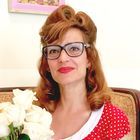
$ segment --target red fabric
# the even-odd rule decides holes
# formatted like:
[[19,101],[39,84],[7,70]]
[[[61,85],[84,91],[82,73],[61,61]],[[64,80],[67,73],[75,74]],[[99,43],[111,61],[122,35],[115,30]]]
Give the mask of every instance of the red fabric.
[[125,115],[123,111],[121,111],[121,110],[110,103],[106,103],[104,107],[103,113],[100,120],[97,125],[92,131],[86,138],[83,139],[86,140],[121,140],[119,139],[123,137],[123,136],[129,132],[130,132],[130,128],[127,116]]

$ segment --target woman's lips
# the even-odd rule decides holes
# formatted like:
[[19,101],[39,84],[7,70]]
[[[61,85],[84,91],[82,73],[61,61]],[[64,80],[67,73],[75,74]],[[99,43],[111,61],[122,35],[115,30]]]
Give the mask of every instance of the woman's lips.
[[70,72],[75,68],[71,67],[62,67],[57,70],[61,73],[66,73]]

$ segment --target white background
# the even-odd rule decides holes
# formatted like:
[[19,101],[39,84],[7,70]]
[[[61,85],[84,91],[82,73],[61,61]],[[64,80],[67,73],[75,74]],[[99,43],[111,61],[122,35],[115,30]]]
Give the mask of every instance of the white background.
[[[122,87],[140,89],[140,24],[140,0],[82,0],[66,0],[66,4],[68,4],[74,8],[78,11],[81,10],[85,12],[91,16],[95,23],[98,29],[97,44],[96,46],[99,52],[101,59],[106,78],[109,86],[118,87]],[[39,78],[38,69],[38,61],[40,57],[41,51],[40,43],[40,39],[38,34],[41,27],[45,21],[48,15],[27,14],[15,13],[8,13],[8,4],[7,0],[0,0],[0,64],[0,87],[23,86],[36,86],[38,82]]]

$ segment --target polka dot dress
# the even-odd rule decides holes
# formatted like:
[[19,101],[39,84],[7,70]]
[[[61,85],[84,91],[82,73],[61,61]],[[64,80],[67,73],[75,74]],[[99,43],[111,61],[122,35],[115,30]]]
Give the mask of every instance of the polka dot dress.
[[110,103],[105,103],[105,107],[104,108],[103,113],[100,120],[96,126],[88,136],[83,139],[86,140],[119,140],[125,135],[129,132],[130,132],[130,128],[127,116],[118,108],[114,106]]

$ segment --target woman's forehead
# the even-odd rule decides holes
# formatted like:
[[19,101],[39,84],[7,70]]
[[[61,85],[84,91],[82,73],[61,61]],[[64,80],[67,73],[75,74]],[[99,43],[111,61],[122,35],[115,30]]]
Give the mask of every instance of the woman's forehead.
[[64,45],[68,43],[75,42],[86,42],[86,38],[84,32],[77,28],[72,27],[74,28],[70,28],[61,34],[60,34],[59,38],[48,44],[49,45]]

